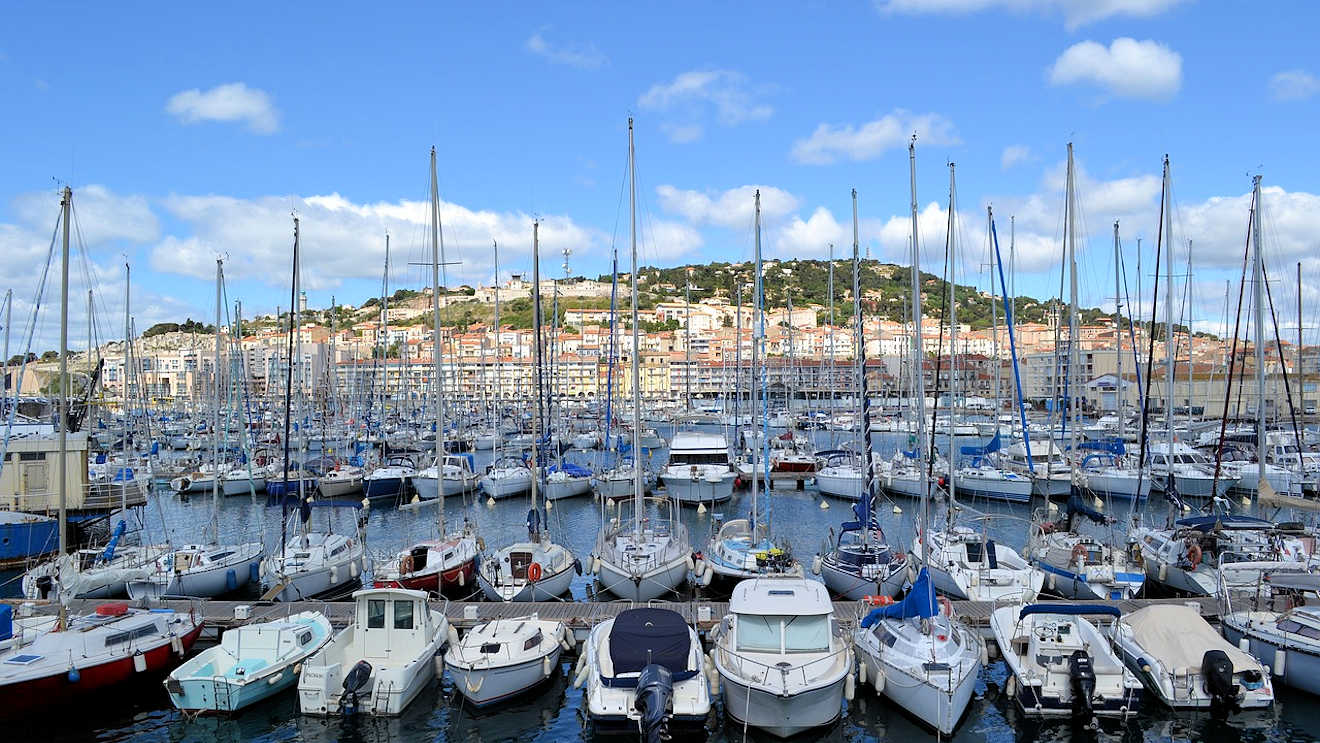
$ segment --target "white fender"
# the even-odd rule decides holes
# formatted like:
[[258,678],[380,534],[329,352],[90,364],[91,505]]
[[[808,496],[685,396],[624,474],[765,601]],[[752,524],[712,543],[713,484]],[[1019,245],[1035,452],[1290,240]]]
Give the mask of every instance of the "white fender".
[[544,506],[547,511],[552,509],[553,507],[553,501],[551,500],[546,500]]
[[147,669],[147,660],[145,654],[137,654],[133,656],[133,663],[135,672],[145,672]]
[[543,677],[549,677],[553,670],[553,665],[550,656],[544,656],[542,664],[542,671]]
[[686,559],[686,564],[689,572],[697,573],[696,564],[690,553]]
[[487,507],[492,508],[495,506],[495,500],[492,496],[488,496],[486,503]]
[[873,675],[871,682],[874,688],[876,695],[879,696],[883,693],[886,683],[886,678],[884,674],[881,670],[878,669]]
[[465,587],[465,573],[460,570],[458,574],[458,578],[457,582],[459,587]]
[[460,643],[459,633],[451,623],[448,628],[448,632],[447,636],[449,642],[452,647],[457,647]]
[[708,568],[705,574],[700,578],[700,582],[703,587],[706,587],[710,585],[713,579],[713,571]]
[[1160,566],[1159,573],[1158,573],[1160,582],[1164,582],[1167,578],[1168,564],[1163,562]]
[[182,656],[184,655],[184,649],[180,638],[176,635],[172,635],[170,641],[172,651],[177,655]]
[[865,660],[859,660],[858,667],[858,683],[865,684],[867,681],[867,665]]
[[979,653],[981,665],[984,667],[989,664],[989,650],[986,642],[982,641],[980,647],[980,653]]
[[1048,577],[1049,579],[1049,587],[1051,591],[1056,591],[1056,575],[1053,573],[1049,573]]
[[1017,688],[1017,680],[1016,676],[1010,674],[1005,685],[1005,693],[1009,699],[1016,698],[1018,689]]
[[1286,668],[1287,652],[1282,649],[1276,649],[1273,661],[1273,671],[1274,675],[1281,677],[1285,676]]
[[697,509],[697,514],[703,514],[707,512],[706,506],[705,506],[704,502],[700,502]]
[[853,701],[855,694],[855,676],[850,673],[845,677],[844,692],[844,696],[847,701]]
[[329,573],[330,584],[333,585],[337,584],[339,581],[339,570],[338,566],[331,566]]
[[357,560],[355,560],[350,563],[349,570],[350,576],[355,579],[359,577],[360,571],[359,564]]
[[1242,652],[1250,654],[1250,640],[1245,636],[1238,641],[1238,647]]
[[813,575],[820,575],[823,562],[822,556],[818,554],[813,558],[810,569]]
[[580,689],[587,681],[590,671],[590,666],[585,661],[585,656],[583,656],[583,661],[579,670],[574,679],[573,686],[576,689]]

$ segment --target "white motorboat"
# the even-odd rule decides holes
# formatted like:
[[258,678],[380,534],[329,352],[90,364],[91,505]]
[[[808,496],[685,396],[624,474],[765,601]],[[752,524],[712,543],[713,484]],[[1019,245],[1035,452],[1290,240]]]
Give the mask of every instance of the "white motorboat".
[[1065,604],[1040,603],[1023,606],[1006,606],[996,609],[991,615],[991,630],[1011,673],[1005,690],[1009,698],[1015,698],[1023,714],[1036,717],[1069,717],[1076,723],[1089,724],[1096,716],[1126,718],[1137,712],[1142,696],[1142,682],[1123,665],[1107,634],[1100,631],[1087,617],[1109,617],[1114,622],[1122,616],[1119,608],[1106,605]]
[[[604,498],[621,498],[630,496],[633,491],[635,480],[634,466],[631,460],[625,460],[615,467],[596,474],[592,481],[597,494]],[[643,488],[645,492],[650,492],[655,486],[657,479],[655,474],[643,468],[642,477]]]
[[1003,469],[1031,479],[1034,494],[1053,499],[1065,497],[1072,491],[1072,466],[1057,443],[1051,439],[1040,440],[1032,436],[1029,441],[1017,442],[1005,448],[999,462]]
[[184,712],[235,712],[290,688],[297,681],[299,665],[329,641],[333,633],[330,622],[321,612],[302,612],[279,619],[236,627],[224,633],[219,644],[203,651],[172,671],[164,683],[172,704]]
[[439,465],[435,464],[417,471],[411,478],[411,483],[419,499],[428,500],[440,497],[442,488],[445,497],[467,493],[476,489],[479,477],[473,471],[470,455],[444,455]]
[[1287,686],[1320,696],[1320,606],[1299,606],[1283,612],[1246,610],[1227,613],[1220,617],[1221,627],[1225,638],[1236,646],[1249,652],[1254,658],[1267,665],[1273,675]]
[[1129,669],[1140,678],[1148,692],[1173,709],[1209,709],[1221,712],[1266,708],[1273,704],[1274,694],[1267,669],[1256,658],[1223,638],[1194,608],[1177,605],[1152,605],[1128,614],[1116,625],[1113,643]]
[[261,542],[232,545],[186,545],[168,550],[158,556],[147,575],[127,581],[127,593],[133,599],[156,599],[167,596],[182,596],[212,598],[238,590],[251,582],[260,580],[260,564],[266,552]]
[[1137,528],[1131,532],[1140,545],[1147,580],[1159,583],[1179,592],[1197,596],[1213,596],[1218,594],[1221,582],[1229,572],[1234,575],[1235,588],[1250,588],[1259,582],[1262,575],[1270,572],[1305,569],[1309,557],[1299,538],[1277,533],[1273,522],[1248,516],[1209,515],[1178,519],[1172,529]]
[[950,615],[948,602],[937,603],[928,572],[923,569],[903,601],[877,607],[870,611],[854,634],[854,646],[859,662],[859,681],[870,683],[877,694],[882,694],[942,736],[951,735],[966,712],[985,658],[986,648],[980,637]]
[[700,637],[677,612],[661,608],[636,608],[622,611],[616,617],[603,621],[592,629],[575,672],[574,686],[586,685],[585,698],[588,718],[599,731],[640,732],[646,740],[659,740],[673,735],[678,727],[702,730],[711,709],[711,701]]
[[1222,471],[1216,479],[1214,463],[1186,444],[1175,442],[1172,449],[1165,442],[1153,442],[1148,444],[1149,456],[1149,472],[1153,489],[1167,494],[1176,493],[1179,498],[1207,499],[1225,495],[1237,479]]
[[1030,565],[1016,551],[989,538],[986,531],[960,525],[952,525],[944,529],[925,530],[914,538],[908,557],[914,567],[922,565],[923,540],[929,539],[929,558],[926,564],[936,590],[955,599],[990,601],[1014,600],[1029,603],[1039,594],[1044,582],[1044,574]]
[[728,446],[723,434],[688,431],[675,433],[670,445],[668,462],[659,477],[661,483],[679,503],[694,505],[719,503],[731,498],[736,474],[729,465]]
[[495,460],[479,480],[479,486],[488,497],[496,499],[526,494],[531,490],[533,474],[530,468],[518,457],[504,456]]
[[416,472],[415,464],[410,457],[403,455],[393,455],[388,458],[385,465],[376,468],[367,473],[362,480],[365,497],[373,499],[399,498],[406,490],[411,478]]
[[355,609],[353,622],[303,663],[298,682],[299,706],[303,714],[323,716],[359,713],[387,716],[399,715],[443,669],[442,645],[447,641],[457,645],[458,639],[443,613],[431,610],[422,591],[395,589],[367,589],[354,593]]
[[756,727],[780,737],[787,737],[832,723],[841,714],[843,698],[853,692],[853,653],[836,626],[829,594],[821,582],[800,579],[744,580],[734,590],[726,617],[714,632],[713,664],[719,676],[726,711],[736,722]]
[[445,661],[456,688],[467,701],[476,706],[483,707],[505,701],[534,688],[550,678],[559,665],[561,651],[570,646],[570,635],[561,622],[540,619],[534,614],[528,618],[498,620],[479,624],[463,635],[458,643],[450,645],[445,655]]

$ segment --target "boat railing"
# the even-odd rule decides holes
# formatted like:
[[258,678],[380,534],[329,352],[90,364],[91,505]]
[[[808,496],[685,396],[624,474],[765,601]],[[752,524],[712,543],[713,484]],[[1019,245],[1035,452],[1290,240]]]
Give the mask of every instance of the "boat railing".
[[[826,672],[841,661],[846,667],[851,656],[851,649],[847,644],[842,644],[824,655],[816,656],[804,663],[793,664],[785,660],[772,665],[752,658],[726,646],[720,646],[717,651],[724,656],[725,666],[732,666],[729,660],[736,661],[738,673],[747,681],[769,687],[773,680],[778,680],[780,689],[784,691],[788,690],[790,681],[797,682],[800,676],[800,683],[805,687],[811,683],[811,679],[808,675],[808,669],[818,669]],[[790,658],[790,654],[780,654],[779,657]]]

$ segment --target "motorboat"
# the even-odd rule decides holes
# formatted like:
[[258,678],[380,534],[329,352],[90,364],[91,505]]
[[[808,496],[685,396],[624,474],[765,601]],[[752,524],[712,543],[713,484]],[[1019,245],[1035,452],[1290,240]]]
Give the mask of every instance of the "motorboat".
[[470,454],[448,454],[441,457],[438,464],[434,463],[428,467],[417,471],[411,478],[412,485],[419,499],[428,500],[440,497],[442,488],[445,497],[467,493],[476,490],[479,477],[472,469],[472,459]]
[[260,580],[260,565],[265,554],[265,547],[259,542],[232,545],[186,545],[166,550],[156,558],[146,575],[129,580],[126,587],[128,595],[134,599],[157,599],[167,596],[182,596],[212,598],[236,591],[249,583]]
[[1149,472],[1153,489],[1167,495],[1174,494],[1179,498],[1208,499],[1225,495],[1237,479],[1222,472],[1216,475],[1214,463],[1203,454],[1181,442],[1173,443],[1172,448],[1165,442],[1153,442],[1148,445]]
[[[625,459],[616,466],[598,473],[593,478],[593,484],[598,495],[604,498],[619,498],[631,496],[633,490],[636,477],[633,460]],[[642,477],[644,492],[650,492],[655,486],[657,479],[655,474],[643,468]]]
[[873,599],[870,603],[880,605],[868,612],[854,633],[854,647],[859,663],[859,682],[869,682],[877,694],[882,694],[941,736],[951,735],[965,714],[975,689],[975,684],[986,659],[986,647],[981,637],[951,615],[951,603],[937,601],[928,572],[924,568],[903,600],[893,603]]
[[677,612],[668,609],[647,607],[625,610],[593,627],[575,671],[574,686],[586,686],[584,695],[587,717],[598,731],[640,732],[647,741],[658,741],[674,735],[680,727],[701,731],[711,710],[711,700],[701,642],[696,630],[688,626]]
[[1016,551],[991,539],[984,528],[979,530],[963,525],[951,525],[943,529],[925,529],[914,538],[908,557],[914,567],[922,565],[923,548],[929,546],[928,558],[925,563],[937,591],[954,599],[999,602],[1007,599],[1028,602],[1034,600],[1044,584],[1044,574],[1033,567]]
[[779,737],[788,737],[830,724],[841,714],[845,694],[851,698],[854,686],[852,650],[835,623],[832,603],[825,587],[819,582],[798,578],[770,580],[754,579],[741,581],[733,591],[728,614],[713,632],[712,662],[719,676],[725,711],[738,723],[756,727]]
[[1222,637],[1196,610],[1186,606],[1165,604],[1148,606],[1124,616],[1114,629],[1114,645],[1127,666],[1143,683],[1148,692],[1167,706],[1177,710],[1209,709],[1221,713],[1270,707],[1275,699],[1267,668],[1255,657]]
[[807,436],[789,430],[770,439],[769,465],[771,473],[811,474],[817,470],[819,461]]
[[1111,605],[1038,603],[1000,607],[991,614],[991,631],[1010,670],[1005,692],[1027,717],[1070,718],[1075,724],[1092,725],[1096,716],[1126,719],[1137,712],[1142,698],[1142,682],[1123,664],[1108,635],[1094,625],[1087,617],[1106,617],[1112,622],[1121,618],[1121,610]]
[[689,431],[676,432],[670,444],[668,462],[659,475],[660,481],[672,497],[682,504],[712,504],[725,501],[732,497],[734,481],[737,475],[730,467],[727,442],[722,434]]
[[308,611],[269,621],[243,625],[224,632],[218,645],[210,647],[172,671],[163,684],[174,707],[185,712],[235,712],[284,691],[296,683],[301,663],[324,646],[333,634],[330,622],[322,613]]
[[426,592],[391,588],[362,590],[354,593],[354,617],[352,623],[333,637],[324,647],[303,662],[297,685],[300,711],[304,714],[322,716],[360,713],[379,716],[398,716],[443,670],[442,646],[446,641],[457,645],[458,639],[443,613],[429,609]]
[[362,492],[365,474],[362,467],[351,465],[339,465],[324,472],[319,479],[319,488],[321,495],[327,498],[337,498],[353,496]]
[[1243,610],[1227,612],[1220,617],[1221,628],[1225,638],[1235,646],[1248,652],[1257,660],[1267,665],[1271,674],[1289,687],[1313,694],[1320,694],[1320,606],[1303,605],[1280,611]]
[[839,450],[817,453],[819,464],[814,476],[817,488],[820,494],[850,500],[859,500],[865,488],[866,482],[864,467],[856,453]]
[[1070,494],[1072,486],[1072,466],[1057,443],[1052,439],[1040,440],[1033,438],[1028,441],[1017,442],[1006,447],[998,461],[1003,469],[1031,479],[1034,494],[1051,499],[1063,498]]
[[511,456],[503,456],[496,459],[479,480],[479,485],[489,498],[497,499],[526,494],[532,487],[533,473],[522,459]]
[[0,689],[12,713],[28,715],[34,710],[48,709],[77,714],[77,704],[95,701],[103,694],[138,677],[164,673],[178,664],[194,645],[204,626],[201,617],[192,612],[178,612],[168,609],[139,609],[122,602],[101,604],[92,613],[70,617],[62,629],[54,617],[14,619],[12,606],[0,606]]
[[458,643],[450,645],[445,654],[445,662],[456,689],[470,703],[478,707],[485,707],[505,701],[535,688],[550,678],[559,665],[561,652],[571,646],[571,635],[561,622],[540,619],[534,614],[526,618],[496,620],[479,624],[464,634]]

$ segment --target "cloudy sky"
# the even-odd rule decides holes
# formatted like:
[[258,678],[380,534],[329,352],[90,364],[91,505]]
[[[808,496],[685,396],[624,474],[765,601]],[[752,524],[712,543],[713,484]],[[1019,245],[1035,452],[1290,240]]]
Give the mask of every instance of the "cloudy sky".
[[[627,249],[626,119],[636,117],[643,260],[663,264],[752,256],[752,191],[763,193],[763,246],[768,257],[843,255],[851,241],[849,189],[858,189],[863,248],[876,257],[906,262],[909,206],[907,140],[916,132],[923,265],[938,271],[945,240],[950,162],[957,163],[959,281],[986,285],[985,206],[993,205],[1004,250],[1015,217],[1018,291],[1044,297],[1059,292],[1065,148],[1072,141],[1077,153],[1083,303],[1113,306],[1112,224],[1119,220],[1130,291],[1137,291],[1138,238],[1149,293],[1163,154],[1172,164],[1179,303],[1191,242],[1194,321],[1208,328],[1222,322],[1225,282],[1239,277],[1252,174],[1264,176],[1266,248],[1276,306],[1291,308],[1296,300],[1295,261],[1304,261],[1303,299],[1320,309],[1320,203],[1313,124],[1320,119],[1320,63],[1312,41],[1320,9],[1305,0],[1251,5],[1191,0],[877,0],[850,4],[629,4],[401,6],[358,15],[356,6],[234,3],[203,10],[186,3],[127,9],[92,3],[54,18],[41,3],[9,8],[0,38],[0,92],[7,101],[0,173],[0,270],[15,293],[12,352],[22,347],[43,274],[63,182],[73,186],[82,254],[74,265],[74,339],[85,337],[86,286],[95,287],[98,336],[115,337],[122,327],[123,263],[133,266],[133,310],[137,325],[213,314],[215,258],[224,257],[228,296],[254,314],[287,305],[293,211],[302,219],[305,281],[313,306],[360,302],[380,288],[386,232],[392,236],[391,287],[423,285],[430,270],[408,264],[426,260],[427,156],[436,146],[450,281],[490,281],[498,241],[502,274],[530,269],[531,221],[542,218],[543,274],[561,275],[565,247],[574,274],[606,272],[612,245]],[[40,348],[55,337],[57,283],[47,285],[33,333]]]

